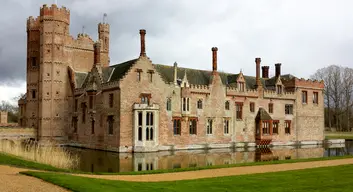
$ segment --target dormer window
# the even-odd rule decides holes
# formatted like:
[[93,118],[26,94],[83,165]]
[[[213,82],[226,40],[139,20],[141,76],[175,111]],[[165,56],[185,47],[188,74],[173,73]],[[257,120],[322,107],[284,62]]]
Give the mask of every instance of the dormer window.
[[245,83],[243,82],[238,82],[238,87],[239,91],[244,92],[245,88]]
[[277,85],[277,94],[282,94],[282,86],[281,85]]

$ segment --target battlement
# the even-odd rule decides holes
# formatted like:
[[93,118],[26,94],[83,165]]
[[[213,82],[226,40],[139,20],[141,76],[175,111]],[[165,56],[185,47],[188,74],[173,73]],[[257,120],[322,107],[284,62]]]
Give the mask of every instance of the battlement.
[[234,87],[228,87],[230,86],[226,87],[226,95],[229,96],[236,96],[253,97],[257,97],[258,95],[258,90],[256,89],[245,89],[244,91],[240,91],[238,88]]
[[196,89],[205,90],[209,90],[210,89],[208,85],[200,85],[190,84],[190,89]]
[[110,25],[107,23],[99,23],[98,26],[98,31],[101,32],[108,32],[109,34],[110,29]]
[[301,79],[295,78],[295,83],[296,87],[300,87],[315,88],[323,89],[324,87],[324,82],[322,79],[321,81],[315,80],[306,79],[302,78]]
[[31,16],[27,19],[27,31],[33,31],[38,30],[39,32],[40,28],[40,19],[39,17],[33,18],[35,17]]
[[58,8],[56,4],[52,4],[51,8],[50,6],[49,8],[45,3],[40,9],[40,13],[41,19],[46,20],[52,20],[61,21],[67,24],[71,23],[70,22],[70,11],[65,7]]
[[281,93],[283,94],[277,94],[277,92],[273,90],[264,90],[264,97],[279,98],[291,99],[295,99],[296,97],[295,92],[287,92],[285,91]]

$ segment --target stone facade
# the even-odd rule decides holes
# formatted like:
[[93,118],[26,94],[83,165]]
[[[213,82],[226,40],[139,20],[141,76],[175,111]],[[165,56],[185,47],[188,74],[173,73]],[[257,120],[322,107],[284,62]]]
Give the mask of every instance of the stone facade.
[[69,11],[64,8],[42,6],[38,19],[29,18],[27,26],[28,34],[27,93],[19,102],[21,113],[20,125],[38,128],[38,139],[59,139],[76,146],[122,152],[145,152],[182,149],[239,147],[250,147],[258,145],[284,145],[321,143],[324,138],[324,127],[323,82],[299,79],[291,75],[281,75],[281,64],[275,64],[275,77],[268,76],[269,66],[262,66],[262,77],[260,77],[261,59],[255,58],[256,77],[246,76],[241,72],[237,74],[218,72],[217,56],[218,48],[212,47],[212,70],[208,71],[179,67],[177,63],[171,66],[152,63],[146,52],[145,38],[146,30],[140,30],[141,51],[137,58],[115,65],[109,64],[109,24],[99,24],[99,37],[96,43],[88,35],[80,34],[76,40],[70,36],[68,31],[70,22]]

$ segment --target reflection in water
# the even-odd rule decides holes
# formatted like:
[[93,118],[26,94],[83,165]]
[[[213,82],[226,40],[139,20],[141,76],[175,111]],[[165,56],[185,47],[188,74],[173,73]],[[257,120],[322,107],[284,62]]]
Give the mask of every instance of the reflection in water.
[[270,148],[254,148],[246,150],[240,148],[234,149],[222,149],[200,150],[176,151],[169,151],[150,153],[137,153],[133,154],[127,153],[118,153],[86,149],[72,148],[68,148],[70,151],[79,155],[81,159],[81,163],[77,169],[82,171],[93,172],[121,172],[138,171],[162,169],[169,169],[193,167],[208,166],[228,164],[234,164],[252,162],[297,159],[315,158],[329,156],[340,156],[349,154],[353,154],[353,141],[347,141],[346,144],[338,144],[327,146],[301,146],[299,149],[291,146],[286,146]]

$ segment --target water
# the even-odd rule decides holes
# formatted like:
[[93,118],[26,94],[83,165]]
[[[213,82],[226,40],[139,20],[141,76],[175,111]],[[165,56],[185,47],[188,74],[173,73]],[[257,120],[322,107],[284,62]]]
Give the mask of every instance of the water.
[[292,146],[245,150],[240,148],[234,149],[219,149],[203,150],[169,151],[150,153],[137,153],[133,154],[125,153],[117,153],[87,149],[73,148],[69,147],[68,150],[80,157],[80,164],[77,170],[88,172],[124,172],[150,170],[194,167],[230,164],[236,164],[250,162],[283,160],[290,159],[300,159],[315,158],[333,156],[353,155],[353,141],[346,141],[346,144],[338,144],[327,146],[301,146],[299,149]]

